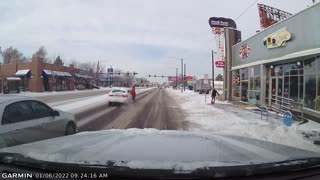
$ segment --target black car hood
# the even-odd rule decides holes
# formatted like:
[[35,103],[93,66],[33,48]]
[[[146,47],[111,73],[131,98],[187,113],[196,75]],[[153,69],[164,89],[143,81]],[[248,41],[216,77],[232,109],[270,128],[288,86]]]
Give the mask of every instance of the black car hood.
[[174,169],[177,171],[190,171],[201,168],[213,167],[236,166],[278,162],[296,159],[302,159],[314,157],[320,157],[319,153],[312,152],[272,143],[258,140],[235,136],[215,134],[211,132],[183,131],[170,131],[151,129],[129,129],[127,130],[109,130],[93,132],[83,132],[75,135],[51,139],[43,141],[6,148],[0,149],[0,153],[17,153],[26,157],[38,160],[49,162],[97,165],[105,165],[112,162],[114,166],[128,167],[134,169]]

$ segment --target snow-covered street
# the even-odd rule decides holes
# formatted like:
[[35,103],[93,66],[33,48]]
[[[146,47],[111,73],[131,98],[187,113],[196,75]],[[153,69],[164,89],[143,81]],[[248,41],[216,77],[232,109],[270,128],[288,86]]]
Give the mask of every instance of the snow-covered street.
[[314,151],[320,152],[320,147],[313,144],[312,138],[305,138],[304,134],[308,133],[314,134],[314,138],[319,138],[320,128],[320,124],[313,122],[309,122],[300,126],[296,123],[293,123],[292,127],[286,127],[284,126],[281,118],[273,114],[270,115],[267,123],[265,115],[261,121],[261,117],[260,112],[238,107],[227,102],[216,101],[215,105],[210,105],[210,95],[201,94],[186,90],[183,94],[179,90],[167,89],[171,96],[175,98],[178,103],[187,114],[186,120],[193,124],[188,128],[194,131],[203,130],[215,133],[234,135],[242,136],[271,142]]

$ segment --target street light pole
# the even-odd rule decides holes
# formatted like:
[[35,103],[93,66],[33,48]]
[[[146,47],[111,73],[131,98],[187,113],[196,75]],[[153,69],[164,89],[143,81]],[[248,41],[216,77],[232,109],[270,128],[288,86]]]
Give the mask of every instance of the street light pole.
[[178,88],[178,68],[176,68],[176,88]]
[[184,91],[185,91],[186,77],[186,64],[184,64],[184,79],[183,83],[184,87]]
[[212,49],[212,79],[213,85],[212,83],[212,88],[214,88],[214,52]]
[[[183,82],[183,58],[181,58],[181,82]],[[181,86],[181,93],[183,93],[183,89]]]
[[111,65],[109,65],[110,67],[111,70],[112,68],[112,72],[110,72],[109,77],[110,77],[109,82],[110,80],[110,89],[112,87],[113,73],[113,69]]

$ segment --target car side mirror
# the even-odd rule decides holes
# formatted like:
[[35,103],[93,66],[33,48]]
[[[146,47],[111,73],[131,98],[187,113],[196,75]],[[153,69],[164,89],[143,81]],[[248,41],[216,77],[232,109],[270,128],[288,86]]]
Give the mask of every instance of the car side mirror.
[[53,112],[52,110],[52,116],[59,116],[60,115],[59,112],[54,110]]

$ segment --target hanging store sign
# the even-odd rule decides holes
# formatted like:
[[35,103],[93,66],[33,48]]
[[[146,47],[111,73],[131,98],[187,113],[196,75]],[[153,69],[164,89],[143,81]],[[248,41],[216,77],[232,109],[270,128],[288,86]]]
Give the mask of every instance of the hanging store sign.
[[291,38],[292,37],[290,32],[288,32],[286,27],[283,28],[277,31],[276,32],[269,35],[263,39],[263,45],[269,49],[281,47],[286,46],[287,43]]
[[239,56],[243,59],[247,58],[249,56],[251,49],[248,44],[245,44],[241,46],[239,52]]
[[212,28],[224,28],[228,27],[236,29],[237,27],[235,21],[231,19],[222,17],[210,17],[209,20],[209,24],[211,27]]

